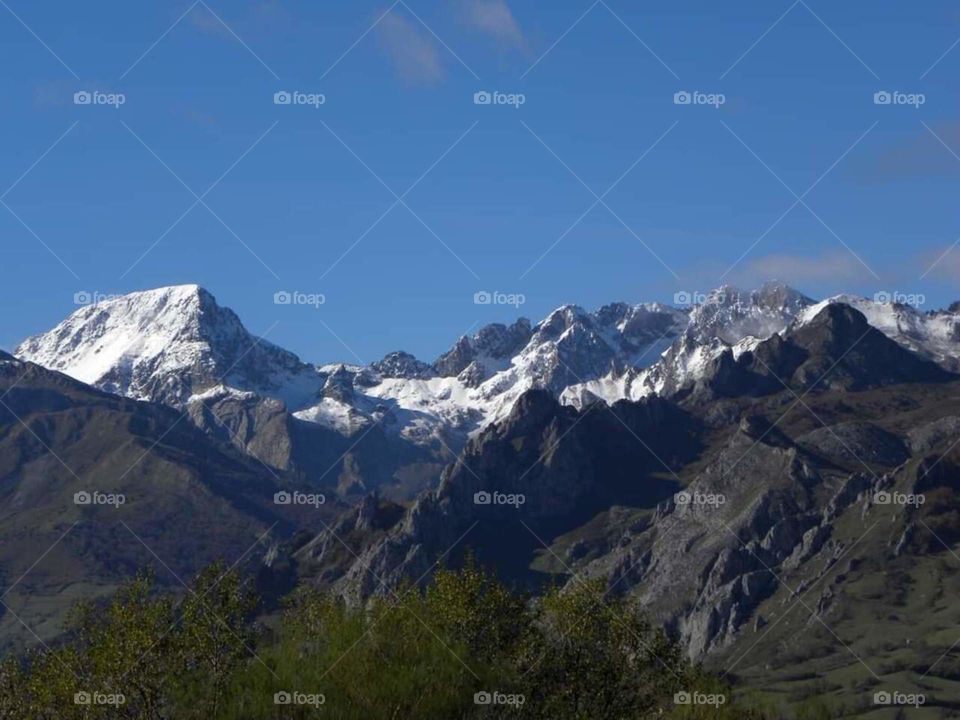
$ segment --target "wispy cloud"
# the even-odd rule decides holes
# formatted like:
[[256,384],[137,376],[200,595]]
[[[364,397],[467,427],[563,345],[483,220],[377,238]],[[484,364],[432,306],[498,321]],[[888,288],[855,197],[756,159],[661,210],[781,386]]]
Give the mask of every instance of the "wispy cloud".
[[917,262],[922,280],[932,279],[945,280],[956,286],[960,274],[960,238],[957,242],[948,246],[939,248],[922,254],[918,257]]
[[399,75],[408,82],[420,84],[431,84],[440,81],[445,74],[438,44],[425,28],[396,11],[391,11],[378,24],[379,37],[384,48]]
[[861,179],[867,181],[894,181],[908,179],[950,176],[955,175],[960,165],[953,153],[960,153],[960,123],[954,121],[934,124],[927,128],[918,125],[919,129],[911,134],[902,137],[885,148],[854,165]]
[[229,25],[229,29],[207,8],[202,5],[196,5],[186,17],[186,22],[201,33],[235,39],[232,30],[243,35],[289,34],[295,30],[298,24],[288,10],[278,0],[265,0],[261,2],[239,3],[231,6],[233,13],[229,18],[218,11],[219,16]]
[[861,263],[848,252],[840,250],[816,255],[772,254],[756,258],[744,264],[742,268],[732,274],[731,279],[733,283],[745,287],[754,287],[768,280],[779,280],[798,287],[834,288],[843,289],[849,286],[868,281],[875,281]]
[[492,37],[504,45],[519,48],[525,47],[525,39],[522,31],[512,12],[507,4],[506,0],[465,0],[464,7],[466,21],[472,27]]
[[196,5],[189,13],[186,18],[189,25],[203,33],[225,37],[229,37],[229,32],[225,26],[202,5]]

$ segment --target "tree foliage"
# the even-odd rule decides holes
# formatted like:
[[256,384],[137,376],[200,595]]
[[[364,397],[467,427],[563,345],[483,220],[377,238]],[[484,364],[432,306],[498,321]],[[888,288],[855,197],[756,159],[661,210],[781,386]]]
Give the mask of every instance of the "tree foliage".
[[[241,720],[326,717],[346,720],[412,718],[447,720],[520,717],[552,720],[678,718],[764,718],[762,713],[734,704],[730,689],[686,661],[679,646],[645,618],[633,601],[610,598],[599,583],[586,582],[533,599],[512,592],[470,561],[461,571],[438,571],[425,591],[408,587],[357,608],[312,587],[300,587],[288,599],[284,609],[257,622],[257,600],[238,574],[215,564],[201,572],[182,598],[159,590],[150,574],[139,575],[104,606],[83,603],[76,608],[65,642],[0,664],[0,720],[65,720],[95,718]],[[725,698],[721,706],[674,703],[678,692]]]

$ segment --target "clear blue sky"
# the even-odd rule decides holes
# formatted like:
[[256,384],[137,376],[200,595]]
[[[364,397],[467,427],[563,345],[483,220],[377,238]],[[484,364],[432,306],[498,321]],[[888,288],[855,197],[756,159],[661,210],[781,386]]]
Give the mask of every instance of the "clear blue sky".
[[[885,290],[925,293],[931,308],[959,298],[960,246],[927,269],[960,235],[960,44],[960,8],[949,2],[675,2],[477,0],[380,2],[230,1],[133,3],[5,0],[0,15],[4,94],[0,158],[0,205],[2,347],[49,327],[74,309],[74,292],[117,293],[177,283],[198,282],[239,313],[250,329],[312,361],[372,360],[401,347],[430,360],[470,328],[523,315],[536,319],[567,301],[592,308],[610,301],[671,300],[678,290],[703,291],[725,279],[747,286],[777,276],[814,295]],[[324,294],[323,307],[274,305],[277,290]],[[524,294],[523,307],[473,304],[477,290]],[[324,94],[322,107],[273,104],[279,90]],[[73,104],[79,90],[124,94],[123,106]],[[473,104],[479,90],[524,94],[523,106]],[[674,92],[723,93],[722,106],[674,104]],[[923,93],[924,105],[876,105],[874,92]]]

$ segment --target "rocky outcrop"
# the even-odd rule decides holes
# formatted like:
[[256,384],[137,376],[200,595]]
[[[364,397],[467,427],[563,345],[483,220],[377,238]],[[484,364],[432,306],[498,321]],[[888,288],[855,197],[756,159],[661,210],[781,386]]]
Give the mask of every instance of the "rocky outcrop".
[[433,367],[416,359],[413,355],[401,351],[389,353],[381,360],[371,364],[371,368],[382,377],[411,379],[418,378],[427,378],[434,375]]
[[484,359],[503,363],[519,352],[530,340],[532,333],[530,321],[524,317],[509,326],[497,323],[484,326],[475,336],[462,336],[453,347],[434,362],[433,367],[436,373],[441,376],[458,376],[470,366],[475,365],[474,375],[477,380],[485,379],[493,368],[485,367]]
[[798,438],[798,443],[842,466],[859,466],[861,462],[891,467],[895,467],[905,462],[910,455],[903,439],[871,423],[859,421],[851,421],[817,429]]
[[596,406],[580,412],[560,404],[546,391],[531,391],[522,396],[507,420],[490,428],[469,443],[458,461],[445,470],[439,488],[420,497],[395,529],[366,550],[337,585],[342,593],[356,603],[370,594],[382,594],[405,579],[424,580],[427,573],[466,533],[471,536],[455,549],[455,557],[471,546],[481,560],[488,559],[501,568],[526,567],[541,546],[538,538],[551,539],[566,529],[574,528],[599,511],[618,502],[654,506],[675,491],[676,483],[653,476],[662,462],[680,464],[697,453],[696,424],[686,413],[668,402],[657,399],[638,404],[623,403],[613,407]]
[[702,402],[714,398],[769,395],[789,388],[797,392],[837,390],[857,391],[900,383],[942,383],[957,378],[933,362],[912,353],[870,325],[862,313],[845,304],[827,304],[813,319],[790,330],[783,335],[775,335],[736,356],[731,349],[723,351],[708,364],[704,373],[695,383],[694,393]]

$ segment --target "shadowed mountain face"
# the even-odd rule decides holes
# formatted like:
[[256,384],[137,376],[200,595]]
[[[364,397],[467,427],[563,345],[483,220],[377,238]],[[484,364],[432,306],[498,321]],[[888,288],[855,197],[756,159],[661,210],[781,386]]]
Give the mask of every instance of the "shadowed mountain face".
[[4,642],[34,640],[30,632],[49,639],[59,633],[65,612],[75,599],[103,596],[131,577],[140,567],[153,567],[161,581],[177,587],[202,566],[218,558],[232,562],[261,561],[268,548],[298,527],[316,527],[318,515],[336,512],[332,504],[311,515],[311,508],[275,506],[274,492],[297,486],[296,478],[267,472],[258,462],[235,451],[230,444],[215,441],[179,413],[161,405],[140,402],[100,392],[67,377],[5,355],[0,358],[0,584],[5,592],[0,631]]
[[853,391],[906,382],[946,382],[954,377],[951,373],[907,350],[870,325],[860,312],[844,304],[829,304],[810,321],[784,334],[776,335],[734,358],[732,351],[723,352],[711,365],[700,384],[718,396],[763,395],[789,388],[799,392],[810,390],[824,391],[828,390]]
[[[493,564],[509,581],[535,585],[550,578],[546,574],[537,579],[527,568],[546,542],[583,524],[599,512],[615,505],[653,507],[678,489],[670,471],[694,458],[699,447],[697,421],[673,404],[657,399],[608,407],[600,403],[580,412],[561,405],[546,391],[531,391],[523,396],[508,419],[489,428],[469,443],[459,461],[446,469],[438,490],[421,495],[400,524],[366,551],[336,584],[353,599],[386,592],[385,578],[391,588],[405,578],[417,578],[428,573],[436,559],[458,544],[451,556],[455,564],[469,547],[481,561]],[[302,549],[300,558],[314,566],[322,565],[325,543]],[[335,577],[337,570],[325,569],[325,578]]]
[[903,664],[930,671],[946,698],[957,691],[955,661],[937,661],[949,650],[960,611],[948,598],[960,589],[960,565],[949,550],[960,538],[956,528],[960,511],[960,380],[874,330],[856,309],[830,304],[802,326],[716,364],[698,385],[671,398],[591,405],[579,411],[561,405],[544,391],[524,394],[509,417],[472,440],[457,463],[447,468],[437,491],[424,494],[405,513],[376,502],[342,516],[339,527],[355,555],[338,552],[329,538],[320,537],[301,548],[295,557],[303,580],[334,588],[351,602],[386,593],[406,581],[423,581],[439,563],[457,564],[468,550],[510,582],[533,590],[545,583],[578,583],[580,578],[601,578],[610,592],[638,597],[653,617],[681,639],[690,657],[769,692],[821,693],[825,676],[835,697],[863,702],[864,688],[890,682],[917,692],[919,677],[896,674]]

